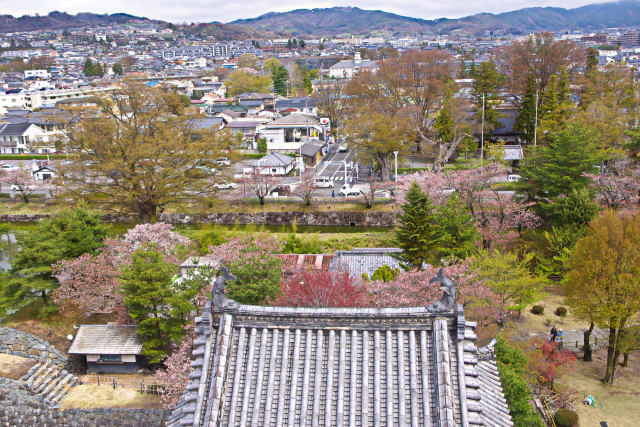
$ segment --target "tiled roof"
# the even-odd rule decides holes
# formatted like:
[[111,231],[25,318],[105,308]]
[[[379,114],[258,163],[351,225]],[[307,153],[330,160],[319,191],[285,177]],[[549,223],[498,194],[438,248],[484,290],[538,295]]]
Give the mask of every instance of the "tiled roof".
[[292,113],[292,114],[282,117],[267,124],[266,125],[267,128],[282,126],[310,126],[317,125],[319,122],[315,117],[303,114],[297,113]]
[[398,248],[356,248],[349,251],[338,251],[329,268],[331,270],[347,269],[352,277],[360,278],[365,272],[370,278],[377,269],[385,265],[395,269],[401,269],[400,264],[398,260],[391,255],[392,254],[401,252],[402,250]]
[[0,128],[0,136],[21,136],[28,130],[31,125],[30,123],[21,123],[17,124],[6,124]]
[[208,305],[202,318],[197,319],[197,336],[194,346],[191,379],[186,391],[168,420],[168,426],[262,426],[266,425],[357,426],[439,426],[446,427],[478,425],[511,427],[511,422],[502,402],[499,381],[495,382],[490,364],[479,367],[473,322],[465,321],[461,304],[446,312],[428,306],[404,308],[303,308],[241,305],[215,294],[213,298],[215,309]]
[[82,325],[78,330],[75,338],[68,352],[70,354],[111,354],[134,355],[140,354],[142,349],[142,342],[140,338],[137,334],[135,325]]
[[293,157],[285,155],[278,153],[270,153],[262,158],[251,163],[251,166],[260,168],[273,167],[282,167],[287,166],[295,162],[295,160]]

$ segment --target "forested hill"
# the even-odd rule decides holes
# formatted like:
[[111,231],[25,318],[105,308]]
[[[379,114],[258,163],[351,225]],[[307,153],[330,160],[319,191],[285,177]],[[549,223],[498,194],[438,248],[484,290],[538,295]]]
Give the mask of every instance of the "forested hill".
[[589,5],[573,9],[545,7],[527,8],[499,14],[482,13],[457,19],[426,20],[398,15],[377,10],[365,10],[354,7],[336,7],[320,9],[301,9],[280,13],[271,12],[255,18],[232,21],[229,25],[240,25],[262,31],[276,31],[283,35],[306,35],[375,34],[407,34],[432,33],[447,34],[455,31],[473,34],[481,34],[487,31],[512,30],[518,32],[575,30],[579,29],[596,30],[612,27],[621,27],[636,26],[640,24],[640,0],[625,0],[623,1]]

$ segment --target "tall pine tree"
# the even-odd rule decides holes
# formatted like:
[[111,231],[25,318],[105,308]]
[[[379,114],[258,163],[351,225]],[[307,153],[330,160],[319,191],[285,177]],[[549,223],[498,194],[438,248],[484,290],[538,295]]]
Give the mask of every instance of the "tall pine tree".
[[396,255],[402,267],[407,270],[414,268],[422,269],[424,264],[433,262],[436,257],[436,250],[438,246],[439,227],[434,220],[434,207],[428,195],[422,191],[418,183],[413,181],[405,196],[406,201],[402,206],[402,213],[399,217],[399,225],[396,231],[396,237],[399,246],[403,251]]
[[446,203],[440,207],[435,215],[435,220],[439,227],[439,234],[437,251],[438,259],[454,257],[460,259],[464,259],[476,253],[478,248],[477,245],[481,237],[477,229],[475,220],[467,207],[454,192],[449,197]]

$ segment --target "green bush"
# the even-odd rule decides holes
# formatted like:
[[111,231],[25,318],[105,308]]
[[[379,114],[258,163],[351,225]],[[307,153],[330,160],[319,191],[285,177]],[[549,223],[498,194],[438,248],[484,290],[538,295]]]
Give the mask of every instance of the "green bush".
[[58,154],[48,154],[50,155],[42,154],[35,154],[13,155],[8,155],[0,155],[0,160],[29,160],[36,159],[34,160],[61,159],[66,159],[67,157],[66,155]]
[[266,156],[266,153],[244,153],[240,155],[242,156],[241,157],[245,159],[258,159],[263,157]]
[[267,149],[267,144],[266,139],[262,138],[258,141],[257,145],[258,151],[261,153],[266,153]]
[[564,307],[558,307],[557,309],[556,307],[555,313],[556,315],[561,317],[565,317],[567,313],[567,309]]
[[498,337],[495,349],[499,373],[504,394],[514,425],[519,426],[531,426],[542,427],[545,425],[539,414],[529,402],[533,400],[533,396],[525,378],[525,369],[528,362],[526,357],[522,351],[518,348],[510,346],[502,337]]
[[578,421],[579,419],[578,415],[574,410],[564,408],[557,411],[554,416],[554,420],[557,427],[573,427],[578,425]]
[[544,313],[544,306],[540,305],[534,305],[531,310],[531,314],[532,313],[536,315],[539,315]]
[[371,275],[371,280],[380,280],[386,282],[392,281],[401,272],[396,268],[394,269],[387,265],[383,265],[375,270],[372,276]]

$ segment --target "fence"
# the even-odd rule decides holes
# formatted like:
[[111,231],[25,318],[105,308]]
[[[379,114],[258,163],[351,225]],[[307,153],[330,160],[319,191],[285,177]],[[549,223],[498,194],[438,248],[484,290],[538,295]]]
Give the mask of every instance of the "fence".
[[147,393],[160,394],[161,386],[153,382],[150,383],[143,380],[138,381],[134,380],[124,380],[118,377],[101,375],[90,375],[92,376],[87,376],[82,379],[82,384],[95,384],[99,386],[104,385],[111,386],[115,391],[116,387],[136,390],[142,393]]

